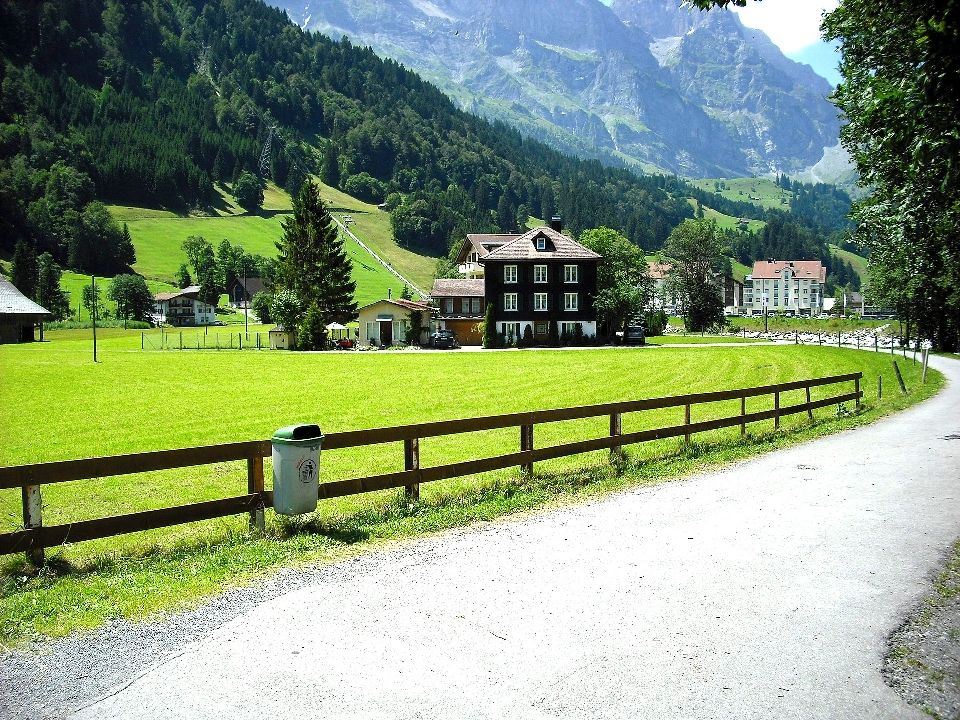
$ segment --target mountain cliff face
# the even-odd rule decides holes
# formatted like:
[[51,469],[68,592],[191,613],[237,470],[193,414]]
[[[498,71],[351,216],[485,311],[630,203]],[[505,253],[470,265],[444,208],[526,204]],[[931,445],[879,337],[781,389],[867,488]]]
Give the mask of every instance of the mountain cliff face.
[[719,9],[706,13],[677,7],[679,0],[614,0],[610,8],[595,0],[274,0],[297,24],[338,38],[343,35],[401,62],[440,86],[465,108],[489,118],[505,120],[527,134],[574,153],[697,177],[749,175],[774,171],[792,173],[819,162],[826,148],[837,144],[839,125],[834,107],[825,99],[832,87],[808,67],[789,61],[761,32],[745,29],[734,14]]

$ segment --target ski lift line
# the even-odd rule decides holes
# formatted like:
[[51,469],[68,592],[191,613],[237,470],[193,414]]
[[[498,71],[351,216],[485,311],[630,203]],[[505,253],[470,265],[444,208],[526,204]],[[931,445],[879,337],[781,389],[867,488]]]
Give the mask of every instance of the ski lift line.
[[354,234],[348,229],[347,225],[334,215],[330,214],[338,226],[338,227],[350,237],[362,248],[391,273],[420,296],[422,300],[426,300],[428,296],[410,281],[405,278],[388,263],[364,243]]

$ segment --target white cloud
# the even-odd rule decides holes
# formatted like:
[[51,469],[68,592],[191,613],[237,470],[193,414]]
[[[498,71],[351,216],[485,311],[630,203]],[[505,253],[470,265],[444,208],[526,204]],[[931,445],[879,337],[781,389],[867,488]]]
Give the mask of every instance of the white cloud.
[[820,37],[819,28],[822,13],[836,8],[839,0],[754,0],[748,0],[747,7],[735,9],[744,25],[762,30],[783,52],[789,54],[817,42]]

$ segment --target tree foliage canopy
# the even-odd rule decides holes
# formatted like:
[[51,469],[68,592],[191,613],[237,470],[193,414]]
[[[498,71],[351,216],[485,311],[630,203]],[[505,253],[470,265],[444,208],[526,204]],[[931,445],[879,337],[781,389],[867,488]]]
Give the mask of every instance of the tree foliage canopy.
[[603,262],[598,266],[597,293],[594,299],[594,306],[602,323],[611,335],[617,330],[625,331],[630,321],[641,314],[650,301],[653,293],[653,283],[643,251],[618,232],[609,228],[603,227],[585,231],[580,236],[580,243],[603,256]]
[[710,281],[722,255],[722,243],[713,220],[698,219],[685,221],[672,232],[663,251],[673,260],[669,281],[673,287],[674,293],[680,300],[686,327],[689,331],[702,332],[722,322],[724,306],[720,289]]

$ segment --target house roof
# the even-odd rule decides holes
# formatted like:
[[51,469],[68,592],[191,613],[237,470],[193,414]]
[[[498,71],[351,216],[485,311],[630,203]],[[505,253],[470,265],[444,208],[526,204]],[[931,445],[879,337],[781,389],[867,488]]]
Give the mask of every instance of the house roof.
[[[577,242],[570,237],[545,226],[541,226],[525,233],[479,259],[479,263],[527,260],[574,260],[601,260],[602,256]],[[546,240],[546,247],[542,250],[537,250],[537,241],[540,237]]]
[[159,293],[154,296],[154,300],[158,302],[164,301],[183,296],[196,296],[200,290],[200,285],[192,285],[175,292]]
[[826,281],[826,269],[819,260],[780,261],[775,260],[757,260],[754,265],[752,276],[755,279],[781,279],[783,270],[789,268],[793,276],[798,279],[807,279],[816,280],[822,283]]
[[407,300],[400,298],[396,299],[384,299],[374,302],[360,308],[359,311],[362,311],[382,303],[386,303],[410,310],[419,310],[428,312],[432,312],[434,309],[431,305],[421,302]]
[[248,294],[253,295],[266,289],[262,279],[254,277],[242,278],[238,277],[234,279],[233,283],[240,285]]
[[24,295],[8,280],[0,276],[0,315],[43,316],[50,316],[50,312]]
[[471,233],[467,235],[459,253],[457,263],[464,262],[469,254],[470,250],[476,251],[479,258],[483,258],[492,251],[519,237],[519,234],[483,234]]
[[667,278],[672,268],[671,263],[660,263],[653,261],[647,261],[650,277],[656,280]]
[[463,297],[484,297],[484,279],[436,279],[434,283],[430,296],[434,298]]

